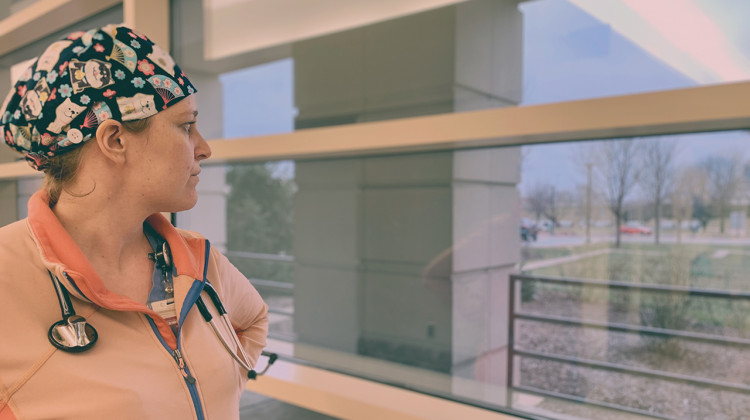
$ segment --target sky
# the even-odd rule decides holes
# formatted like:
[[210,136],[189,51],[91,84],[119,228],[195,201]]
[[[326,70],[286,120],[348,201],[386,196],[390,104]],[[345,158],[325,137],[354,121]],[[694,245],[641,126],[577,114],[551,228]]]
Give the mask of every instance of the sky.
[[[689,76],[700,72],[666,62],[634,41],[624,23],[603,22],[573,3],[591,3],[583,0],[540,0],[521,4],[524,17],[524,105],[544,103],[699,86],[700,82]],[[521,187],[522,193],[538,183],[547,183],[562,189],[571,190],[585,182],[585,173],[575,162],[574,156],[583,147],[591,147],[588,142],[537,145],[525,147]],[[743,132],[705,133],[660,137],[679,141],[676,165],[695,164],[711,153],[726,156],[743,155],[750,136]],[[746,29],[734,30],[748,25],[726,24],[732,44],[744,46],[743,52],[750,57],[750,43],[742,44],[740,37],[750,35]],[[702,0],[694,3],[686,0],[662,0],[651,4],[660,4],[671,7],[679,3],[691,3],[692,7],[705,6],[708,2]],[[715,5],[721,2],[726,6],[735,2],[731,0],[712,0],[712,16],[724,11]],[[744,1],[744,5],[734,12],[745,9],[750,17],[750,1]],[[744,76],[750,79],[750,68]],[[639,3],[634,0],[626,0],[631,3]]]
[[224,110],[224,136],[228,138],[247,136],[256,136],[280,133],[293,131],[296,112],[294,104],[294,67],[293,58],[285,59],[223,74],[219,78],[223,86]]

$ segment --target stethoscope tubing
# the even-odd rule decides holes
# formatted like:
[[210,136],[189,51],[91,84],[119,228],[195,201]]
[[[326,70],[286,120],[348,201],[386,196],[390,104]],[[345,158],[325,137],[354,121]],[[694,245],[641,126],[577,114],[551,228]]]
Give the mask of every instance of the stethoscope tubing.
[[52,273],[48,271],[56,292],[58,299],[62,315],[63,320],[64,320],[71,316],[76,314],[69,296],[66,289],[61,285],[59,280]]
[[204,285],[203,289],[212,301],[225,328],[228,329],[236,347],[241,354],[241,358],[236,353],[228,344],[219,331],[217,326],[202,297],[199,297],[196,302],[199,311],[205,320],[211,327],[221,343],[230,355],[247,371],[253,371],[253,367],[248,356],[240,342],[232,326],[225,309],[216,291],[212,285],[206,281]]
[[[63,319],[53,324],[49,329],[48,338],[51,344],[60,350],[71,353],[79,353],[90,349],[98,341],[98,333],[94,327],[90,325],[84,317],[76,314],[67,290],[53,274],[48,272],[53,283],[58,299]],[[201,295],[196,301],[196,305],[203,318],[210,326],[224,348],[241,367],[248,371],[248,379],[254,379],[259,375],[263,375],[277,358],[277,354],[262,351],[262,355],[269,357],[269,361],[265,368],[259,373],[254,370],[251,361],[232,326],[220,297],[212,285],[206,280],[203,285],[203,289],[209,297],[214,305],[225,329],[229,330],[229,333],[240,356],[236,352],[225,340]]]

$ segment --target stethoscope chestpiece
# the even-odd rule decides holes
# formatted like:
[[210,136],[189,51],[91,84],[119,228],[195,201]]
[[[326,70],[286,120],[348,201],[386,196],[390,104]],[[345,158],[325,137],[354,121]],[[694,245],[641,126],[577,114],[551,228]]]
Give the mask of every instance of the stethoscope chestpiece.
[[98,338],[98,334],[95,328],[86,322],[86,318],[75,314],[53,324],[49,329],[48,336],[50,343],[58,349],[66,352],[75,353],[83,352],[91,348],[96,342]]

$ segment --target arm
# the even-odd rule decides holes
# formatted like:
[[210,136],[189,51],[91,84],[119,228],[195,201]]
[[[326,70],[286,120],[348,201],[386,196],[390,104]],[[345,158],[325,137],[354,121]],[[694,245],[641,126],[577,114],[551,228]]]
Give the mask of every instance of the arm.
[[212,247],[211,252],[211,258],[218,267],[218,279],[214,280],[209,278],[216,287],[221,297],[230,320],[239,338],[253,365],[255,365],[266,343],[266,338],[268,330],[268,308],[257,291],[243,274],[222,254]]

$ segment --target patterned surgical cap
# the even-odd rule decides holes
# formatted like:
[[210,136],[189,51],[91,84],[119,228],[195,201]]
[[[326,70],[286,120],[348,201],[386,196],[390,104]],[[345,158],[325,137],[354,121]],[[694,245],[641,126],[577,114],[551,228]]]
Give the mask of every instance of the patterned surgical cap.
[[89,32],[75,32],[49,46],[21,76],[0,108],[0,134],[8,145],[25,154],[27,162],[37,170],[45,170],[49,158],[65,153],[95,137],[98,126],[110,117],[121,122],[139,120],[152,116],[195,92],[195,88],[169,55],[146,37],[124,26],[109,25]]

